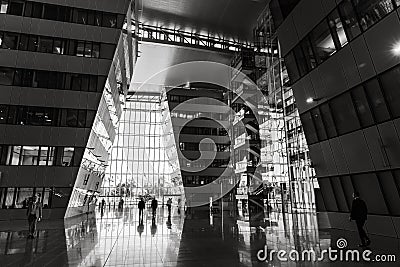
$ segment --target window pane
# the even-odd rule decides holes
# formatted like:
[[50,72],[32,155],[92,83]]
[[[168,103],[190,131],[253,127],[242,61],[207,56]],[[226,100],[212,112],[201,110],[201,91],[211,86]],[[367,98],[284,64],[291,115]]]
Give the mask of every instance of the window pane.
[[396,184],[391,172],[380,172],[378,173],[377,173],[379,181],[382,187],[383,192],[383,195],[387,201],[388,205],[388,208],[390,212],[390,215],[396,216],[400,216],[400,205],[397,204],[400,203],[400,198],[398,190],[396,186]]
[[53,188],[53,194],[51,199],[52,199],[51,207],[54,208],[63,208],[67,207],[69,200],[71,194],[72,188]]
[[348,43],[347,39],[342,22],[340,18],[337,10],[335,9],[329,16],[328,21],[329,19],[329,24],[333,34],[333,38],[337,48],[343,47],[344,45]]
[[316,54],[317,59],[318,63],[322,62],[332,55],[336,50],[331,33],[330,32],[329,26],[325,19],[311,32],[310,36],[310,40]]
[[27,50],[29,51],[36,52],[38,49],[38,38],[35,36],[30,36],[28,42],[28,46]]
[[83,57],[84,55],[85,45],[84,41],[77,41],[76,44],[76,54],[74,55],[79,56]]
[[46,166],[47,164],[47,157],[49,149],[49,147],[42,147],[40,148],[39,159],[39,165],[42,166]]
[[4,14],[7,13],[8,5],[8,0],[0,0],[0,14]]
[[4,33],[2,44],[2,48],[9,49],[17,49],[18,45],[18,34],[10,33],[6,33],[8,32]]
[[65,147],[63,150],[62,162],[62,166],[72,166],[73,161],[74,149],[73,147]]
[[44,6],[43,17],[44,19],[53,20],[57,20],[58,11],[58,7],[55,5],[47,4]]
[[93,43],[92,52],[92,57],[97,58],[101,57],[100,56],[100,44],[96,43]]
[[288,74],[292,83],[299,79],[300,77],[296,62],[294,56],[293,52],[290,52],[290,53],[286,55],[284,59],[286,67],[287,67]]
[[300,115],[302,124],[308,144],[311,144],[317,142],[318,140],[315,128],[314,129],[314,124],[310,113],[308,111],[307,113]]
[[84,56],[87,57],[92,57],[92,44],[91,42],[87,42],[85,43]]
[[372,114],[365,94],[364,89],[361,85],[351,91],[351,93],[353,100],[360,122],[363,127],[367,127],[373,124],[374,122]]
[[81,89],[81,76],[78,74],[71,74],[71,89],[76,91],[80,91]]
[[7,121],[7,116],[8,106],[4,105],[0,105],[0,124],[5,124]]
[[23,34],[21,34],[19,40],[19,42],[18,49],[21,50],[25,51],[29,49],[28,48],[29,35]]
[[56,39],[54,40],[53,49],[53,53],[58,54],[65,54],[65,41],[61,39]]
[[11,165],[15,165],[13,166],[19,165],[20,158],[21,154],[21,146],[10,146],[9,149],[9,157],[8,155],[9,160],[6,162],[9,163]]
[[103,12],[102,23],[102,25],[103,27],[116,28],[116,21],[117,19],[115,14]]
[[30,197],[31,198],[33,196],[34,188],[18,188],[16,194],[15,208],[27,208],[28,202]]
[[42,3],[34,2],[31,4],[33,5],[32,10],[32,17],[37,18],[41,18],[42,16],[43,9],[43,5]]
[[87,24],[87,14],[86,10],[82,9],[74,9],[73,12],[73,21],[74,23],[83,24]]
[[381,75],[381,83],[390,109],[393,115],[393,116],[397,117],[400,116],[400,67],[397,67]]
[[44,209],[46,208],[50,208],[51,206],[50,200],[51,190],[50,188],[44,188],[44,190],[42,200],[43,207]]
[[302,47],[299,45],[297,45],[293,50],[294,55],[297,63],[300,75],[301,76],[303,76],[310,71],[309,66],[310,65],[307,61],[304,54],[303,53]]
[[115,45],[111,44],[107,44],[103,43],[100,46],[100,57],[106,59],[113,59],[115,51]]
[[20,16],[24,15],[23,14],[24,2],[26,1],[18,0],[10,0],[10,3],[8,9],[8,14]]
[[73,109],[68,109],[67,111],[66,124],[67,126],[72,127],[76,127],[78,122],[78,111]]
[[39,147],[37,146],[23,146],[22,148],[22,152],[21,161],[20,165],[37,165],[38,163]]
[[14,202],[15,188],[8,188],[7,191],[5,198],[4,207],[8,209],[14,208]]
[[324,126],[319,109],[318,108],[314,108],[316,109],[311,110],[311,116],[312,116],[315,127],[319,141],[326,140],[327,138],[327,134],[326,134]]
[[41,37],[39,39],[39,52],[50,53],[52,53],[53,49],[53,40],[51,38]]
[[353,176],[354,189],[360,193],[360,197],[365,201],[368,209],[368,213],[386,215],[388,215],[388,210],[385,203],[376,175],[373,173],[368,173],[364,174],[359,174]]
[[387,106],[381,91],[380,86],[377,79],[373,79],[364,85],[365,87],[367,96],[373,112],[376,122],[382,122],[388,120],[390,117],[389,110],[388,112]]
[[374,24],[381,19],[387,14],[391,12],[394,8],[391,0],[353,0],[355,7],[356,12],[360,19],[360,23],[363,30],[365,30]]
[[337,136],[337,134],[335,126],[330,110],[329,105],[326,103],[325,103],[320,106],[320,110],[321,114],[325,127],[325,128],[328,138],[331,138]]
[[2,67],[0,67],[0,84],[3,85],[12,85],[13,83],[14,70],[10,68]]
[[340,3],[339,7],[339,11],[343,21],[345,30],[347,35],[347,37],[350,41],[360,34],[361,32],[353,6],[351,2],[351,0],[344,0]]
[[317,63],[312,47],[310,41],[308,37],[304,38],[300,45],[301,45],[302,49],[306,59],[307,64],[309,69],[312,69],[316,67]]
[[330,104],[331,109],[335,122],[338,133],[341,135],[360,128],[360,125],[352,102],[349,94],[347,93],[333,99]]
[[55,165],[55,148],[53,147],[49,147],[48,154],[48,159],[47,164],[48,166],[52,166]]

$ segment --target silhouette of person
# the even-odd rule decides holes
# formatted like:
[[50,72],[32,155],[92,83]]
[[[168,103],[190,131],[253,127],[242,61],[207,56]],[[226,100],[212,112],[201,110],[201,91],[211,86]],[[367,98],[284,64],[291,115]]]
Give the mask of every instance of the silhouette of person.
[[156,215],[157,206],[158,208],[158,203],[156,199],[157,198],[153,198],[152,203],[151,201],[152,215],[154,219]]
[[138,203],[139,215],[139,223],[140,221],[143,222],[143,211],[145,208],[145,203],[143,198],[142,197]]
[[169,198],[166,205],[167,205],[168,211],[168,216],[171,216],[171,210],[172,204],[172,200],[173,199]]
[[156,234],[157,230],[157,226],[155,222],[155,217],[153,217],[152,220],[151,231],[151,235],[154,236]]
[[171,216],[168,216],[168,218],[166,224],[168,229],[171,229],[172,224],[171,221]]
[[360,198],[360,196],[359,192],[354,192],[353,195],[353,199],[350,217],[350,220],[355,220],[361,241],[360,247],[368,246],[371,242],[369,238],[364,229],[364,225],[367,219],[367,216],[368,212],[367,207],[365,201]]

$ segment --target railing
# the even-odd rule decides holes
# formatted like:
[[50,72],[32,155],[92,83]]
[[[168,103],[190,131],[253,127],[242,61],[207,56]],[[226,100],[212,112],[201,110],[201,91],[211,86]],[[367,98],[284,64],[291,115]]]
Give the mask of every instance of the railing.
[[[162,27],[146,25],[139,22],[139,28],[138,32],[134,32],[134,34],[139,40],[146,41],[154,41],[158,42],[175,44],[180,45],[184,44],[184,45],[196,47],[202,47],[210,49],[224,50],[233,51],[231,52],[239,51],[243,48],[248,48],[253,49],[253,44],[249,43],[245,43],[230,39],[229,40],[222,37],[207,35],[191,32],[184,31],[175,29],[170,29]],[[135,21],[131,22],[135,25]]]

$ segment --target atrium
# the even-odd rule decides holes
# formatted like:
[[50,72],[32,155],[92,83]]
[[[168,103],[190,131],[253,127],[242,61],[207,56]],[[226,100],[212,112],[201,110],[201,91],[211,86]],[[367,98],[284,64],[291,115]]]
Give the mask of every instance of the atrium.
[[0,0],[0,266],[368,266],[400,266],[400,0],[37,0]]

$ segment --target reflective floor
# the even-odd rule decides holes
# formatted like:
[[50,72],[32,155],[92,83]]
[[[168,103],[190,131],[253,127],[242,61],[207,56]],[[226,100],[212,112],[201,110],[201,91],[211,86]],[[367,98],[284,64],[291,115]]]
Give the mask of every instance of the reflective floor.
[[[0,226],[6,230],[0,231],[0,266],[169,266],[400,266],[400,240],[378,236],[371,236],[372,243],[368,250],[372,251],[371,259],[376,255],[396,255],[397,262],[385,263],[358,261],[330,260],[328,256],[315,261],[308,259],[296,258],[295,250],[301,253],[311,249],[318,255],[330,247],[338,249],[337,239],[344,238],[348,245],[342,251],[357,250],[360,256],[365,250],[357,247],[358,241],[357,233],[337,230],[318,229],[318,223],[315,214],[305,213],[290,214],[274,213],[267,215],[263,222],[254,227],[248,222],[235,219],[228,214],[211,216],[205,211],[193,210],[185,216],[174,209],[170,218],[165,209],[159,209],[156,219],[152,220],[150,213],[145,212],[143,224],[139,224],[138,212],[135,208],[127,207],[123,211],[107,210],[102,214],[99,212],[63,222],[41,222],[35,240],[27,239],[26,226],[22,221]],[[272,250],[283,250],[287,252],[286,257],[278,258]],[[263,259],[266,247],[267,255],[275,255],[270,259]]]

